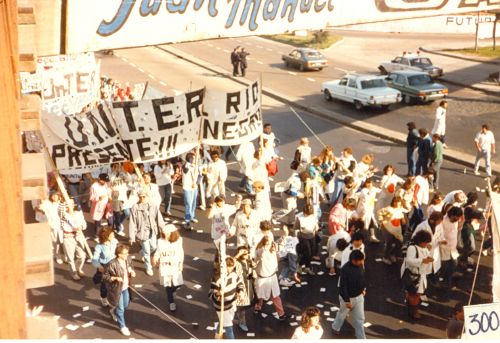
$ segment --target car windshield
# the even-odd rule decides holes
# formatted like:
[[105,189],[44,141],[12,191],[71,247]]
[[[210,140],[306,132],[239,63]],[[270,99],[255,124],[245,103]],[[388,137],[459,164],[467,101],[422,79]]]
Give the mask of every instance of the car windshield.
[[407,79],[409,80],[409,84],[413,86],[417,86],[427,84],[432,83],[432,80],[430,76],[428,75],[413,75],[415,76],[411,76]]
[[309,57],[320,58],[323,56],[317,51],[305,51],[304,54],[305,57]]
[[361,81],[361,88],[364,89],[377,88],[382,87],[386,87],[386,84],[384,80],[382,79],[370,79],[372,80],[367,80]]
[[431,66],[432,64],[432,63],[429,58],[415,58],[410,61],[410,64],[413,66]]

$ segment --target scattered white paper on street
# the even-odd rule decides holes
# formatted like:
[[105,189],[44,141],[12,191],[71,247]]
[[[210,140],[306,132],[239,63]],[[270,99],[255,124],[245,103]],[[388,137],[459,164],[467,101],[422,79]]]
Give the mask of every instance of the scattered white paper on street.
[[179,222],[177,220],[173,220],[172,222],[173,224],[177,224]]
[[207,326],[206,329],[206,330],[211,331],[213,331],[215,328],[211,326]]
[[290,322],[290,326],[295,327],[293,326],[298,326],[298,323],[296,322]]
[[302,280],[301,285],[306,285],[309,283],[307,281],[303,281]]
[[295,286],[295,287],[300,288],[301,288],[301,284],[296,283]]
[[323,245],[322,248],[322,250],[328,250],[328,247],[325,245]]
[[330,311],[324,311],[324,315],[327,316],[331,315],[330,314]]
[[194,256],[193,261],[195,261],[199,260],[199,257],[195,257]]
[[247,333],[247,337],[255,337],[255,333]]
[[133,286],[137,288],[142,288],[143,285],[141,284],[137,284]]
[[364,325],[364,327],[370,327],[372,324],[369,322],[365,322]]
[[81,313],[77,313],[72,316],[73,318],[77,318],[81,316]]
[[276,227],[272,230],[276,231],[280,231],[280,228],[276,228]]
[[324,306],[323,304],[317,304],[316,307],[321,308],[325,307]]
[[331,308],[330,306],[330,310],[333,311],[337,311],[340,309],[336,306],[332,306]]
[[231,197],[235,197],[235,193],[231,193]]
[[382,258],[376,258],[375,261],[378,262],[382,262]]
[[324,272],[323,271],[319,271],[318,273],[317,271],[317,275],[321,275],[320,276],[324,274]]
[[199,233],[203,233],[203,230],[198,230],[195,232]]
[[186,295],[186,298],[190,300],[191,299],[193,298],[192,295]]
[[311,264],[316,265],[321,265],[321,262],[317,261],[311,261]]
[[300,315],[296,317],[297,320],[301,320],[302,319],[302,315],[301,317]]
[[236,244],[232,243],[226,244],[230,247],[232,247]]
[[272,315],[276,317],[277,315],[278,317],[278,313],[277,312],[273,312]]
[[132,259],[133,261],[136,257],[133,255],[129,257]]
[[320,292],[326,292],[326,288],[320,288]]
[[326,255],[329,253],[326,251],[322,251],[321,253],[322,255]]
[[69,330],[73,331],[77,330],[80,326],[79,325],[69,324],[64,327]]
[[264,313],[261,313],[261,316],[264,318],[266,318],[268,315]]
[[82,325],[81,326],[82,328],[86,328],[94,325],[95,323],[95,321],[91,321]]
[[421,302],[421,305],[425,307],[428,307],[429,305],[429,303],[425,302]]
[[289,290],[289,287],[284,286],[280,288],[283,290]]
[[89,306],[84,306],[83,308],[82,306],[82,311],[88,311],[89,310]]
[[194,326],[198,326],[199,324],[195,322],[193,322],[192,325]]
[[271,305],[274,303],[271,301],[267,301],[266,303],[267,305]]
[[196,284],[193,286],[195,289],[199,289],[203,287],[202,286],[198,284]]
[[335,321],[334,320],[334,318],[329,317],[325,319],[328,321],[331,322]]

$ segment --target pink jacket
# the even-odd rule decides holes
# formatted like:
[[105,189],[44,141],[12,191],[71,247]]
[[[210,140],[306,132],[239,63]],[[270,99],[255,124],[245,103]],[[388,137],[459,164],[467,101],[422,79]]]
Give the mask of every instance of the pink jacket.
[[[339,203],[334,206],[330,212],[328,226],[329,224],[329,234],[331,235],[335,234],[341,230],[347,229],[348,216],[348,212],[346,208],[341,204],[343,203]],[[343,228],[340,224],[344,225]]]

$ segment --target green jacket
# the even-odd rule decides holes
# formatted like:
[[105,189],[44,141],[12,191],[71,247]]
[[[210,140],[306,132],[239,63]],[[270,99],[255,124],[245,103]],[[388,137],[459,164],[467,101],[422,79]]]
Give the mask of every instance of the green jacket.
[[436,141],[433,147],[432,152],[432,162],[436,162],[435,163],[444,161],[443,160],[443,145],[441,141]]

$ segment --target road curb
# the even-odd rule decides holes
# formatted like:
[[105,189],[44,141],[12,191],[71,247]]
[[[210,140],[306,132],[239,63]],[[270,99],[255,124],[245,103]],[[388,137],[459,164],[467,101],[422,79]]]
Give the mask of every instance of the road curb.
[[[329,120],[350,128],[382,139],[387,140],[402,146],[406,146],[406,135],[400,132],[393,131],[376,125],[360,121],[353,122],[347,117],[339,113],[320,108],[311,107],[305,104],[301,104],[298,99],[294,99],[279,93],[266,87],[262,87],[262,93],[267,96],[273,99],[284,103],[290,106],[313,114],[321,118]],[[170,46],[168,48],[157,46],[157,48],[170,54],[194,64],[200,67],[222,76],[247,87],[252,82],[247,79],[234,77],[226,70],[217,66],[211,67],[197,58]],[[444,155],[444,159],[451,162],[460,164],[470,168],[474,167],[475,156],[467,153],[463,153],[452,149],[447,149]],[[493,174],[500,175],[500,167],[496,163],[492,163]],[[482,166],[480,169],[485,170]]]
[[441,51],[437,50],[427,49],[423,47],[419,47],[420,51],[423,51],[427,53],[453,58],[463,60],[480,63],[484,63],[488,64],[499,65],[500,67],[500,62],[498,61],[494,61],[477,59],[456,54],[449,53],[445,53]]

